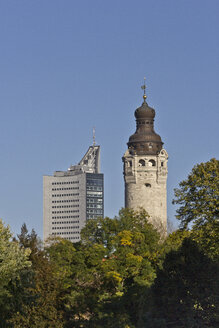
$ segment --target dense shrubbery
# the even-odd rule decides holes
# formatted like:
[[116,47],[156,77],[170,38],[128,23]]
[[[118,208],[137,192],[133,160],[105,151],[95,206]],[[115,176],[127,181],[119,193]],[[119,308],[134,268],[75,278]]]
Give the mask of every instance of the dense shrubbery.
[[[108,218],[88,221],[81,234],[81,241],[74,244],[64,239],[50,239],[50,246],[44,249],[34,231],[29,234],[24,224],[17,241],[11,239],[10,231],[1,224],[0,229],[0,327],[33,328],[115,327],[119,328],[170,327],[215,327],[219,325],[218,310],[218,257],[219,253],[218,232],[218,200],[219,196],[218,185],[219,173],[218,162],[214,159],[207,163],[197,165],[186,181],[182,182],[175,193],[176,198],[175,203],[182,205],[177,211],[182,224],[181,229],[171,233],[164,241],[148,220],[147,213],[142,210],[138,212],[127,209],[121,210],[118,217],[113,219]],[[190,223],[190,230],[186,229]]]

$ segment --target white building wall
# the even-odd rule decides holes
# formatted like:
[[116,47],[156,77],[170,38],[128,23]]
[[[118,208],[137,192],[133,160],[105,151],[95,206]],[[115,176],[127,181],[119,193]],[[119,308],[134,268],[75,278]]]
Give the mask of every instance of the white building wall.
[[45,241],[49,236],[56,235],[72,241],[80,241],[80,230],[84,227],[86,220],[86,173],[73,176],[43,176],[43,213],[44,211],[43,220],[43,237]]

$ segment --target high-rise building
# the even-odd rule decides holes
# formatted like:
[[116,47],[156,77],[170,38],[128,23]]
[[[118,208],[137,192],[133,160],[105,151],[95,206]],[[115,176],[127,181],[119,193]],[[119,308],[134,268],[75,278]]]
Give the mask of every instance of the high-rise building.
[[131,135],[127,144],[128,148],[123,157],[124,168],[125,192],[125,207],[137,210],[141,208],[144,208],[150,216],[150,220],[155,226],[166,230],[167,222],[167,193],[166,188],[168,155],[165,149],[163,149],[163,143],[160,136],[154,132],[154,124],[155,110],[147,105],[145,90],[146,86],[141,87],[144,89],[143,102],[141,106],[135,110],[136,126],[136,132],[132,135]]
[[104,216],[104,176],[100,172],[100,146],[92,145],[88,150],[78,165],[71,166],[67,171],[56,171],[53,176],[43,176],[43,235],[44,241],[51,236],[58,236],[69,240],[75,242],[80,240],[80,231],[85,226],[86,220]]

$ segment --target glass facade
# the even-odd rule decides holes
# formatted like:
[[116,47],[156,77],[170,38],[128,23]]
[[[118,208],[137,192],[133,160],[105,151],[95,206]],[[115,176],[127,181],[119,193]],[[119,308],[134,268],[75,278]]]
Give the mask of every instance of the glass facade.
[[104,183],[103,174],[93,174],[87,173],[86,176],[86,219],[95,219],[98,217],[104,217]]

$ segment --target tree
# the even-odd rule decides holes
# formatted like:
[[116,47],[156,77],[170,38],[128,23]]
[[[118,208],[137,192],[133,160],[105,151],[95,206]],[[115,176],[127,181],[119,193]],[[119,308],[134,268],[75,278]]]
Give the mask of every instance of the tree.
[[42,254],[42,243],[40,239],[37,235],[34,229],[31,230],[31,233],[29,233],[27,227],[25,223],[24,223],[21,228],[21,233],[17,235],[19,244],[23,248],[30,249],[30,255],[29,257],[32,263],[36,258],[37,260],[38,255]]
[[191,237],[201,248],[204,253],[214,261],[218,262],[219,264],[219,223],[218,221],[214,221],[212,222],[208,222],[204,224],[198,228],[194,227],[191,231]]
[[[57,281],[56,272],[47,255],[41,246],[42,244],[34,230],[29,233],[25,224],[21,227],[21,233],[18,237],[20,247],[30,249],[29,259],[32,264],[31,269],[24,278],[28,279],[28,284],[25,283],[25,280],[20,281],[19,287],[23,290],[23,296],[19,305],[19,309],[13,315],[8,322],[14,327],[21,328],[27,328],[31,327],[36,328],[51,328],[55,327],[59,328],[63,328],[62,319],[62,313],[57,310],[59,287],[59,282]],[[25,295],[28,295],[28,302],[26,299]]]
[[52,263],[56,266],[57,280],[61,281],[60,297],[62,301],[60,305],[60,309],[63,313],[64,320],[66,328],[77,327],[92,327],[99,328],[105,326],[110,328],[115,326],[119,328],[140,326],[142,319],[142,311],[147,301],[146,295],[148,290],[156,277],[156,268],[160,265],[159,252],[161,247],[160,242],[160,235],[148,221],[148,216],[145,211],[136,212],[132,210],[124,209],[120,211],[119,216],[113,219],[107,218],[99,218],[95,220],[89,220],[81,233],[81,241],[73,245],[70,241],[59,240],[55,242],[47,249],[48,255]]
[[17,280],[20,280],[21,272],[30,267],[31,263],[29,259],[30,250],[28,249],[20,248],[19,243],[13,240],[12,239],[12,234],[8,225],[6,228],[0,219],[0,316],[1,318],[0,327],[6,327],[6,321],[10,316],[16,308],[15,299],[17,291],[15,287]]
[[[141,325],[142,317],[142,310],[145,306],[147,292],[156,277],[156,269],[159,265],[160,235],[148,221],[148,214],[143,210],[136,212],[130,209],[122,209],[119,214],[118,218],[111,219],[107,218],[92,222],[88,222],[87,226],[82,232],[82,242],[89,245],[91,241],[104,247],[105,253],[102,259],[101,274],[103,282],[101,288],[101,292],[99,296],[101,303],[98,319],[96,315],[96,326],[100,327],[104,326],[113,327],[116,325],[119,327],[125,327],[125,325],[132,327]],[[95,232],[92,235],[91,231]]]
[[102,281],[100,273],[100,268],[105,252],[104,248],[100,245],[92,245],[86,246],[79,242],[74,244],[67,240],[59,239],[52,242],[51,246],[47,248],[47,250],[51,263],[55,266],[56,278],[59,283],[59,298],[58,311],[63,312],[63,319],[65,323],[65,327],[85,327],[89,326],[92,317],[98,310],[99,305],[98,302]]
[[[218,263],[213,262],[209,257],[204,254],[197,244],[190,238],[185,238],[181,247],[177,250],[173,250],[168,253],[163,264],[163,268],[159,270],[152,291],[152,295],[154,303],[152,309],[153,316],[155,320],[152,327],[168,327],[166,328],[177,327],[182,328],[187,327],[191,328],[208,327],[218,327],[219,324],[218,281],[219,268]],[[155,325],[157,321],[161,325]]]
[[191,222],[197,228],[207,223],[211,223],[219,219],[219,161],[214,158],[207,162],[199,164],[194,167],[186,180],[182,181],[179,185],[181,187],[174,190],[175,194],[175,198],[172,203],[180,205],[176,212],[177,212],[176,218],[181,221],[181,228],[188,228],[188,226]]
[[5,227],[0,219],[0,290],[3,291],[5,286],[13,279],[19,276],[20,270],[31,265],[30,261],[28,261],[28,257],[30,253],[29,249],[20,248],[18,242],[12,240],[12,234],[8,226]]

